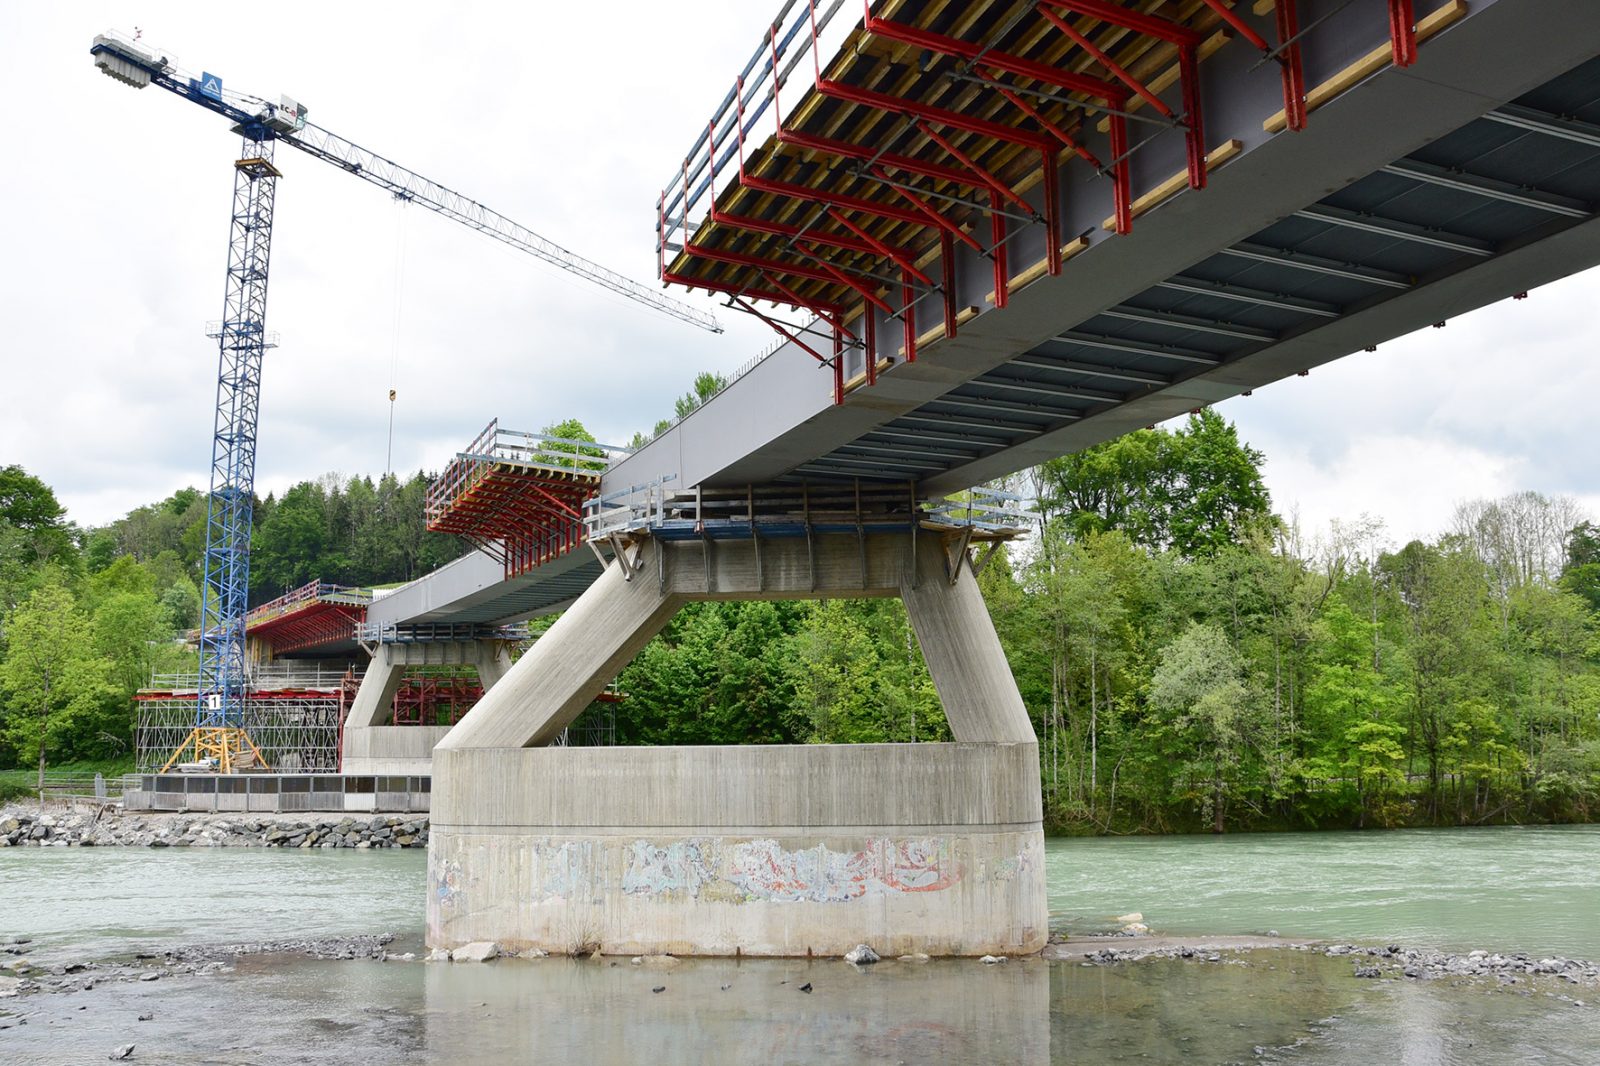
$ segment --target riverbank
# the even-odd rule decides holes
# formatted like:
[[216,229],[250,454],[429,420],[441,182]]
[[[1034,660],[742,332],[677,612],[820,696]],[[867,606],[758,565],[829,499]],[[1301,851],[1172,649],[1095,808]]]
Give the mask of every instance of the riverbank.
[[428,820],[418,815],[375,815],[363,818],[337,814],[263,815],[128,812],[113,806],[41,808],[13,804],[0,809],[0,847],[229,847],[389,849],[426,848],[428,840]]

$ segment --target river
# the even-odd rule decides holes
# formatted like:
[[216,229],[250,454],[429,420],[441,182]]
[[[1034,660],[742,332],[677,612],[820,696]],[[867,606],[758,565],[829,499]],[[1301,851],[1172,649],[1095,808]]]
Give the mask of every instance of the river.
[[[1219,963],[1157,959],[1107,966],[1033,959],[986,967],[973,960],[883,964],[858,970],[835,960],[687,960],[664,969],[621,960],[505,960],[482,966],[247,956],[224,974],[102,984],[88,992],[0,1000],[0,1062],[22,1066],[94,1062],[131,1041],[137,1063],[364,1063],[683,1062],[1277,1063],[1300,1066],[1352,1063],[1600,1063],[1600,994],[1569,989],[1582,1007],[1542,984],[1508,986],[1492,980],[1356,980],[1350,959],[1278,948],[1224,956]],[[1600,827],[1052,840],[1046,852],[1054,925],[1075,934],[1110,928],[1112,916],[1136,910],[1162,935],[1265,933],[1462,950],[1470,948],[1600,958]],[[0,941],[30,936],[29,958],[44,967],[187,945],[394,932],[392,951],[420,950],[425,857],[415,852],[62,848],[0,851]]]

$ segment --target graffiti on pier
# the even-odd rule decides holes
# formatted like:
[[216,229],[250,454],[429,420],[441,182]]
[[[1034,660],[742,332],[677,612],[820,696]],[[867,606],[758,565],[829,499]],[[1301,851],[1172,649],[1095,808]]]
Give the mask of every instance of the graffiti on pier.
[[952,887],[961,878],[961,864],[952,858],[947,840],[921,839],[917,840],[883,840],[876,842],[884,854],[884,883],[894,891],[910,892],[938,891]]
[[640,839],[632,843],[629,861],[622,880],[622,891],[631,895],[654,896],[675,893],[697,896],[702,886],[716,880],[713,860],[702,854],[703,850],[714,857],[715,845],[712,841],[692,840],[671,842],[663,848]]
[[431,890],[442,910],[451,910],[462,901],[464,882],[460,861],[455,860],[441,861],[430,864],[430,872]]
[[597,896],[595,872],[596,852],[600,850],[596,842],[567,840],[559,843],[541,842],[532,849],[531,881],[533,886],[533,903],[557,902]]
[[[1037,867],[1043,857],[1027,846],[1015,855],[973,860],[959,854],[959,843],[943,837],[903,838],[869,838],[861,849],[835,849],[823,843],[788,849],[779,840],[768,838],[732,840],[715,836],[667,840],[538,840],[524,853],[531,903],[598,902],[615,890],[635,899],[660,901],[849,903],[853,901],[952,890],[969,878],[996,885],[1014,881]],[[440,863],[432,887],[442,908],[459,907],[463,884],[460,863]]]
[[728,879],[741,890],[746,899],[774,901],[842,902],[862,897],[875,887],[871,858],[865,850],[848,853],[833,851],[824,845],[793,851],[783,849],[776,841],[768,839],[741,843],[733,846]]

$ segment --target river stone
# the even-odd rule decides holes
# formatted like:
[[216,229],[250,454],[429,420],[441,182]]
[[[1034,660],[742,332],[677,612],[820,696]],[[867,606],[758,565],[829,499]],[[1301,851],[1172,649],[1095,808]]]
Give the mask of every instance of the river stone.
[[858,965],[867,965],[879,962],[881,957],[867,944],[859,944],[843,956],[845,962]]
[[485,962],[496,958],[500,953],[498,944],[491,942],[473,942],[454,949],[450,954],[451,960],[455,962]]

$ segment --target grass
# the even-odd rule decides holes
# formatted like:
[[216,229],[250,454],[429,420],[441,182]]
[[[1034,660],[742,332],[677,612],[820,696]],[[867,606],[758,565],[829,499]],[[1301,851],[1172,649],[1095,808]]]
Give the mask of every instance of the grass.
[[[47,776],[62,774],[91,777],[98,772],[108,779],[135,772],[135,758],[130,755],[119,758],[106,760],[86,760],[55,764],[47,763],[46,770]],[[37,781],[37,767],[21,767],[9,769],[0,769],[0,788],[10,785],[20,785],[31,790]]]

